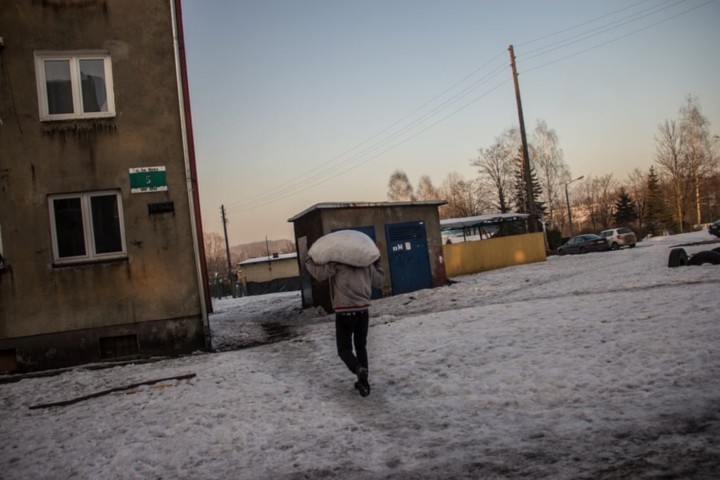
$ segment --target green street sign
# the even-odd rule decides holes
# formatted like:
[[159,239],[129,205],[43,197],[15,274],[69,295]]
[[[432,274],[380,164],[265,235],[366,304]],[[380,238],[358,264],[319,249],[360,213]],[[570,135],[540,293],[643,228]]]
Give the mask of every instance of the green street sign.
[[161,191],[168,191],[167,185],[166,170],[166,166],[158,166],[156,167],[147,167],[133,168],[129,169],[129,173],[131,193],[143,193]]

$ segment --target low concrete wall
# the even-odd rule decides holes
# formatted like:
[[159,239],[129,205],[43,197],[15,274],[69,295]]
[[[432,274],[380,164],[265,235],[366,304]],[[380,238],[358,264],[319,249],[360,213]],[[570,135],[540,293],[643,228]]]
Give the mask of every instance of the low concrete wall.
[[507,236],[483,240],[443,245],[443,252],[446,271],[449,278],[517,265],[538,262],[547,260],[543,233],[537,233]]

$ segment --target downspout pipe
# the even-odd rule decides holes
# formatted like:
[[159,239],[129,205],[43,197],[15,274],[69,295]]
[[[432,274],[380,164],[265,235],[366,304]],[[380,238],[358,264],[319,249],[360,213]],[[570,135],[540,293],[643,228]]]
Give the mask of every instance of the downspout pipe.
[[212,342],[208,314],[212,309],[210,298],[207,267],[202,234],[202,227],[197,172],[189,94],[182,22],[181,0],[169,0],[172,19],[173,39],[179,102],[181,129],[183,144],[183,152],[185,168],[193,243],[198,281],[199,294],[206,350],[212,351]]

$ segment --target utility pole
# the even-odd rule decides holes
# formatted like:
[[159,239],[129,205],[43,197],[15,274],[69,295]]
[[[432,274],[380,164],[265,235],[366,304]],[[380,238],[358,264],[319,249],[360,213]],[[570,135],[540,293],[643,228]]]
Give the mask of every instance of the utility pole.
[[565,183],[565,194],[566,198],[567,210],[569,229],[569,236],[572,237],[573,235],[573,226],[572,211],[569,199],[568,186],[572,183],[576,181],[582,180],[585,176],[581,176],[576,178]]
[[228,279],[231,283],[231,288],[233,287],[232,283],[234,278],[231,261],[229,245],[227,231],[227,225],[228,221],[225,212],[224,205],[221,205],[221,214],[224,232],[225,243],[228,272]]
[[537,221],[538,219],[533,192],[532,180],[529,157],[529,151],[526,136],[525,126],[519,86],[518,75],[516,67],[514,50],[513,45],[509,45],[509,51],[514,83],[519,120],[522,148],[523,162],[522,166],[526,192],[528,212],[530,216],[530,232],[537,232]]

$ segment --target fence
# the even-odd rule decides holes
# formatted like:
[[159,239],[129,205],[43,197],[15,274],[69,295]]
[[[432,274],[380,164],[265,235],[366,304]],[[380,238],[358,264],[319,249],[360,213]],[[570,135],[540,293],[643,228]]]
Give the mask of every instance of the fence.
[[547,260],[544,237],[543,232],[497,237],[489,239],[443,245],[443,251],[447,276],[449,278],[517,265],[538,262]]

